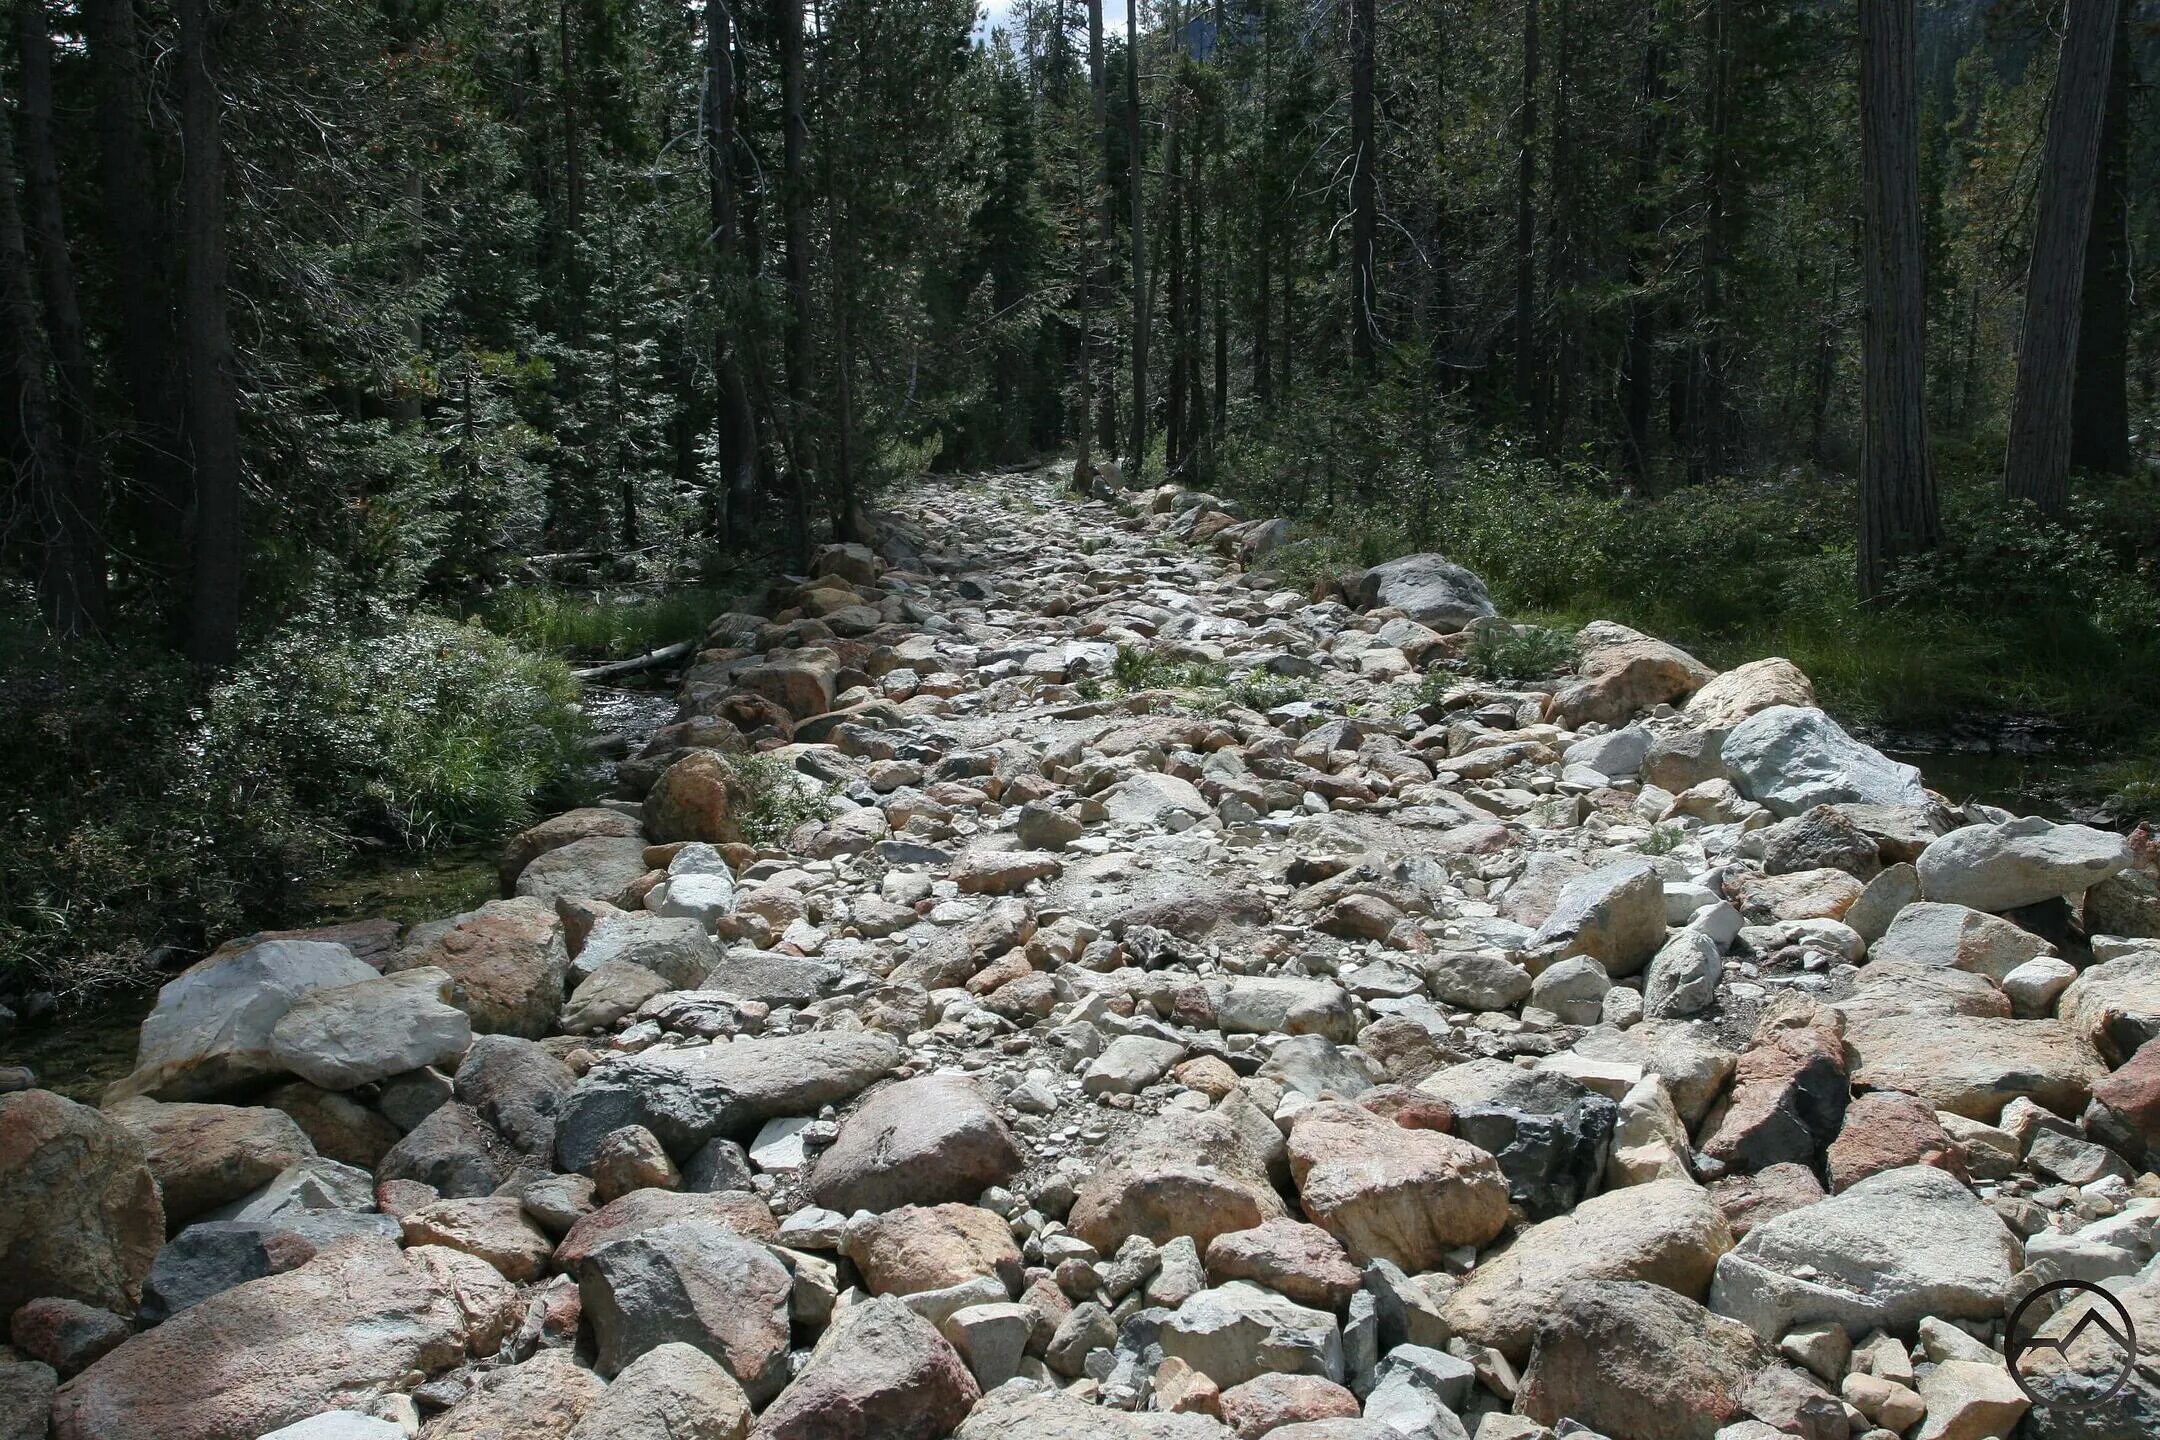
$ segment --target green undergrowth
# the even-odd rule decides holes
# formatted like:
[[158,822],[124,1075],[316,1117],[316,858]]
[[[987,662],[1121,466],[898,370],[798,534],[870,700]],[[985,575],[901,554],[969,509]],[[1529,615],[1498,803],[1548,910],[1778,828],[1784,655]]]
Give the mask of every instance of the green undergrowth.
[[311,608],[249,643],[239,663],[208,680],[148,635],[63,651],[30,627],[0,629],[0,699],[14,723],[13,742],[0,748],[0,799],[11,821],[10,845],[0,848],[0,990],[50,989],[74,1004],[151,979],[162,963],[293,914],[305,890],[340,872],[362,848],[426,855],[457,845],[495,842],[545,809],[587,799],[586,733],[569,670],[474,625],[377,609],[334,614]]
[[475,616],[490,630],[536,652],[585,663],[630,658],[677,643],[700,640],[712,618],[730,609],[730,596],[712,588],[693,587],[656,593],[584,591],[518,586],[498,591],[480,605]]

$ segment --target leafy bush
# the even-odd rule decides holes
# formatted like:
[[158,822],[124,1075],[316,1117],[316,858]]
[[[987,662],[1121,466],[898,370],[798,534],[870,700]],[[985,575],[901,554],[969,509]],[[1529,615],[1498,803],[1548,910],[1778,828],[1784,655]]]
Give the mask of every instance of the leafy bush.
[[37,633],[0,636],[0,692],[24,742],[0,748],[0,793],[16,831],[0,862],[0,976],[76,999],[147,980],[163,950],[193,951],[275,916],[281,902],[334,869],[359,837],[420,849],[497,838],[532,817],[536,801],[576,799],[587,757],[569,673],[477,628],[438,618],[372,618],[356,631],[313,611],[254,644],[228,675],[205,690],[194,670],[150,642],[61,653]]
[[1475,628],[1465,659],[1473,675],[1489,681],[1539,681],[1571,671],[1578,658],[1578,647],[1573,634],[1537,625],[1512,625],[1485,623]]
[[593,594],[545,588],[512,588],[496,592],[478,609],[478,619],[492,631],[540,653],[587,661],[630,658],[671,644],[700,639],[712,617],[729,609],[729,596],[703,588],[672,589],[661,595]]
[[1254,669],[1228,684],[1226,694],[1233,703],[1263,714],[1280,706],[1306,698],[1310,687],[1302,680]]
[[826,816],[826,792],[791,766],[769,755],[752,753],[730,757],[727,765],[740,785],[736,816],[745,842],[758,847],[777,847],[797,826]]
[[1112,665],[1111,678],[1127,691],[1158,689],[1220,689],[1226,681],[1227,667],[1221,662],[1182,662],[1160,653],[1129,645],[1120,645]]

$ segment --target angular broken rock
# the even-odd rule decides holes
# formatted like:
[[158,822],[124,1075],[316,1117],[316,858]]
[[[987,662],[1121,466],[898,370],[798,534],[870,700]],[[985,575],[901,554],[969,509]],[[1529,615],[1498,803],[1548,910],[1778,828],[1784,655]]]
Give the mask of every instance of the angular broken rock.
[[1709,1300],[1711,1309],[1740,1320],[1766,1338],[1776,1338],[1798,1324],[1839,1323],[1852,1335],[1878,1329],[1905,1331],[1930,1314],[1944,1320],[1994,1321],[2003,1315],[2010,1282],[2021,1262],[2018,1242],[1994,1211],[1951,1175],[1930,1166],[1913,1166],[1883,1172],[1860,1181],[1841,1194],[1761,1222],[1719,1261]]
[[1682,710],[1689,723],[1707,730],[1729,730],[1756,712],[1775,706],[1813,707],[1816,694],[1807,676],[1788,660],[1777,656],[1748,662],[1719,675],[1702,686],[1688,700]]
[[463,915],[415,926],[398,956],[386,967],[393,972],[433,966],[452,977],[454,1003],[470,1017],[473,1031],[480,1033],[501,1033],[537,1038],[551,1032],[562,1004],[569,962],[562,926],[550,904],[530,898],[492,901]]
[[1609,621],[1597,621],[1583,627],[1575,637],[1582,657],[1577,667],[1581,678],[1564,686],[1554,697],[1549,709],[1552,720],[1569,728],[1579,728],[1590,720],[1616,726],[1657,705],[1681,702],[1714,678],[1715,672],[1684,650]]
[[2054,953],[2052,944],[2006,920],[1965,906],[1930,900],[1908,904],[1898,911],[1881,937],[1870,944],[1870,961],[1953,968],[1984,975],[1999,984],[2016,968],[2037,956]]
[[963,1420],[980,1397],[980,1389],[956,1350],[929,1324],[896,1299],[885,1297],[858,1304],[843,1312],[818,1343],[800,1374],[759,1418],[754,1434],[761,1440],[942,1440]]
[[1525,944],[1524,951],[1534,970],[1569,956],[1586,955],[1600,962],[1611,977],[1624,977],[1637,973],[1664,942],[1667,923],[1662,881],[1655,867],[1645,860],[1628,860],[1605,866],[1569,882],[1560,893],[1552,912]]
[[562,1168],[583,1171],[590,1166],[606,1133],[636,1123],[651,1131],[674,1157],[687,1157],[712,1138],[747,1139],[764,1120],[815,1112],[825,1104],[841,1104],[898,1067],[906,1053],[893,1037],[873,1032],[832,1030],[765,1039],[747,1039],[677,1050],[650,1051],[600,1063],[581,1078],[562,1104],[556,1127],[556,1155]]
[[898,1082],[875,1093],[843,1123],[835,1142],[820,1155],[810,1175],[810,1191],[818,1204],[848,1215],[859,1210],[885,1211],[901,1205],[973,1200],[984,1190],[1012,1179],[1024,1161],[1017,1141],[975,1082],[956,1076],[932,1075]]
[[134,1135],[157,1181],[167,1227],[175,1232],[194,1220],[253,1193],[290,1166],[315,1155],[314,1147],[290,1116],[269,1108],[186,1102],[159,1102],[137,1097],[109,1108],[105,1113]]
[[1281,1131],[1239,1090],[1206,1113],[1169,1109],[1108,1157],[1108,1164],[1084,1181],[1067,1220],[1073,1232],[1102,1254],[1114,1254],[1130,1235],[1141,1235],[1160,1245],[1186,1235],[1203,1251],[1218,1234],[1254,1228],[1286,1213],[1269,1174],[1284,1152]]
[[1658,1285],[1696,1301],[1708,1290],[1719,1257],[1733,1247],[1729,1227],[1708,1194],[1693,1182],[1681,1178],[1634,1186],[1587,1199],[1574,1212],[1541,1222],[1522,1233],[1511,1246],[1474,1269],[1444,1308],[1447,1320],[1458,1334],[1498,1350],[1519,1364],[1529,1353],[1539,1324],[1559,1306],[1563,1290],[1578,1280],[1641,1281]]
[[140,1141],[126,1127],[98,1111],[42,1089],[0,1095],[0,1314],[10,1314],[26,1301],[45,1296],[64,1297],[120,1313],[132,1313],[167,1230],[158,1187]]
[[1204,1252],[1207,1276],[1218,1283],[1235,1279],[1251,1280],[1304,1305],[1337,1311],[1359,1287],[1363,1276],[1359,1266],[1351,1262],[1340,1242],[1320,1227],[1280,1218],[1248,1230],[1232,1231],[1215,1237]]
[[772,1398],[786,1378],[792,1279],[768,1249],[709,1219],[683,1219],[604,1241],[582,1256],[575,1269],[585,1316],[593,1326],[599,1370],[612,1375],[655,1347],[672,1342],[686,1343],[717,1359],[755,1402]]
[[1452,1134],[1493,1155],[1509,1185],[1509,1198],[1536,1219],[1565,1211],[1603,1184],[1617,1115],[1616,1102],[1553,1070],[1529,1071],[1500,1060],[1487,1059],[1450,1066],[1427,1077],[1416,1088],[1417,1095],[1446,1102],[1453,1115]]
[[2062,1020],[2022,1020],[1982,1015],[1892,1015],[1852,1018],[1849,1008],[1845,1046],[1853,1061],[1852,1080],[1855,1086],[1906,1091],[1918,1095],[1936,1109],[1992,1123],[2010,1100],[2023,1097],[2067,1117],[2081,1114],[2093,1086],[2107,1071],[2099,1055],[2073,1025]]
[[862,1273],[864,1284],[873,1294],[906,1296],[956,1287],[981,1278],[996,1278],[1009,1289],[1021,1273],[1021,1258],[1006,1222],[990,1211],[964,1203],[927,1206],[904,1206],[875,1217],[859,1217],[845,1232],[841,1249]]
[[1006,1384],[983,1396],[952,1436],[954,1440],[1229,1440],[1233,1433],[1209,1416],[1147,1412],[1129,1413],[1094,1405],[1066,1391],[1043,1389],[1024,1379]]
[[626,1366],[587,1408],[567,1440],[743,1440],[754,1418],[748,1398],[722,1364],[692,1345],[672,1341],[648,1351]]
[[1639,1282],[1587,1280],[1565,1287],[1540,1327],[1516,1400],[1519,1412],[1549,1427],[1569,1418],[1613,1437],[1708,1440],[1743,1414],[1742,1396],[1751,1381],[1773,1358],[1766,1345],[1742,1327],[1663,1287]]
[[1841,1128],[1849,1096],[1844,1043],[1833,1030],[1814,1027],[1774,1029],[1740,1056],[1729,1092],[1710,1114],[1698,1139],[1698,1154],[1722,1173],[1751,1173],[1786,1161],[1813,1167]]
[[1462,1245],[1484,1245],[1500,1232],[1507,1219],[1507,1183],[1492,1155],[1461,1139],[1434,1131],[1406,1129],[1346,1101],[1318,1101],[1299,1111],[1288,1141],[1289,1162],[1305,1209],[1314,1222],[1341,1241],[1354,1260],[1387,1259],[1412,1272],[1438,1268],[1446,1251]]
[[1304,1307],[1246,1281],[1233,1281],[1193,1296],[1162,1322],[1158,1338],[1165,1355],[1181,1359],[1226,1390],[1266,1373],[1309,1374],[1340,1382],[1344,1375],[1340,1328],[1333,1314]]

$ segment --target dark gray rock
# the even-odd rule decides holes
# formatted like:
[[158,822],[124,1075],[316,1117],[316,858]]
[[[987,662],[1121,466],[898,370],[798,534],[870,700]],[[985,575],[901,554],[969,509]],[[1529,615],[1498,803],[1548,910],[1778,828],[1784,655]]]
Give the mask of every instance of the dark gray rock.
[[396,1242],[400,1237],[399,1222],[387,1215],[347,1211],[297,1212],[266,1220],[225,1220],[204,1222],[187,1227],[160,1249],[145,1283],[139,1318],[146,1324],[157,1324],[221,1291],[246,1282],[294,1268],[326,1245],[357,1235],[376,1236]]
[[776,1396],[786,1378],[792,1277],[764,1245],[745,1239],[715,1220],[692,1218],[661,1224],[604,1242],[577,1261],[576,1272],[584,1314],[593,1326],[601,1372],[610,1375],[662,1343],[685,1342],[721,1362],[757,1405]]
[[1566,1076],[1547,1071],[1528,1071],[1500,1060],[1479,1060],[1441,1070],[1420,1084],[1419,1092],[1447,1101],[1455,1116],[1453,1133],[1494,1155],[1510,1185],[1510,1199],[1536,1220],[1568,1211],[1601,1186],[1617,1116],[1617,1104]]
[[533,1041],[506,1035],[478,1036],[455,1074],[455,1095],[513,1148],[526,1155],[547,1155],[553,1148],[556,1113],[578,1078],[569,1066],[543,1046]]
[[416,1180],[434,1187],[443,1198],[470,1198],[492,1194],[516,1168],[521,1158],[470,1106],[455,1102],[438,1107],[386,1154],[376,1169],[377,1180]]

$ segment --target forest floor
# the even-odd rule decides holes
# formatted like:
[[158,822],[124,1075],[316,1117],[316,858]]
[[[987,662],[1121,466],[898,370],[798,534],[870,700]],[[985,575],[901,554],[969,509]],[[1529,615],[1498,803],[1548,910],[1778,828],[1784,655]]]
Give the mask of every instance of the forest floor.
[[[1567,1419],[1605,1435],[1817,1432],[2001,1434],[2025,1409],[1999,1351],[2009,1305],[2064,1264],[2104,1279],[2160,1343],[2160,1108],[2146,1103],[2160,1032],[2160,940],[2160,908],[2149,858],[2112,833],[1951,804],[1812,707],[1807,677],[1776,660],[1716,674],[1671,645],[1612,626],[1586,631],[1570,674],[1533,684],[1471,678],[1475,580],[1417,556],[1320,600],[1265,572],[1270,531],[1166,491],[1076,499],[1055,468],[1029,477],[927,480],[890,500],[877,548],[828,546],[772,616],[720,615],[680,688],[681,715],[617,768],[624,793],[528,829],[503,855],[504,898],[415,926],[352,923],[221,952],[167,989],[102,1111],[32,1092],[0,1098],[0,1141],[22,1135],[31,1163],[0,1170],[0,1311],[16,1311],[1,1393],[52,1406],[56,1440],[250,1440],[339,1406],[431,1440],[492,1432],[642,1440],[657,1409],[763,1439],[1231,1439],[1310,1419],[1317,1435],[1540,1440]],[[2140,1370],[2123,1425],[2079,1434],[2148,1435],[2160,1392]],[[810,817],[745,842],[751,813]]]

